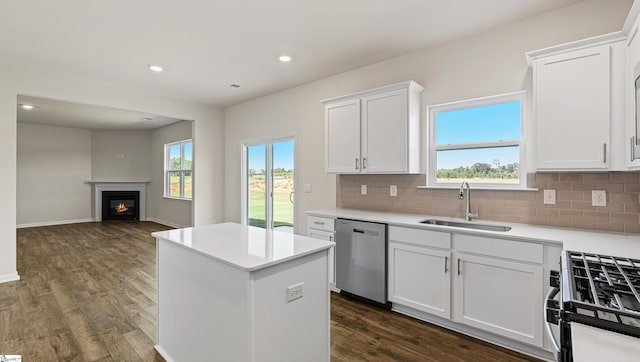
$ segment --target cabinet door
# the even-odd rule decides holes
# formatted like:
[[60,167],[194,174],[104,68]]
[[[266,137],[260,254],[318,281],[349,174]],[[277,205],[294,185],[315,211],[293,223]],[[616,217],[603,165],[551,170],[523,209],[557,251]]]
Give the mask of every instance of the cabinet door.
[[635,80],[640,74],[640,39],[638,32],[640,21],[640,16],[635,22],[633,30],[631,31],[628,46],[628,52],[627,73],[625,89],[627,96],[628,128],[628,136],[631,141],[628,147],[628,153],[630,157],[627,162],[628,167],[635,169],[640,167],[640,93],[636,88]]
[[[309,228],[307,234],[308,237],[329,241],[335,241],[333,232],[326,231]],[[335,282],[336,284],[335,275],[335,247],[329,249],[329,255],[328,253],[329,263],[329,275],[330,287],[335,290]]]
[[357,99],[325,105],[325,171],[328,173],[360,173],[360,152],[360,101]]
[[542,266],[517,263],[485,257],[458,254],[456,258],[456,267],[454,303],[454,320],[481,329],[539,347],[543,346],[543,289]]
[[450,279],[449,252],[389,242],[388,246],[389,258],[389,267],[388,276],[389,280],[388,293],[390,301],[422,311],[440,316],[448,319],[450,315]]
[[538,59],[535,64],[535,91],[537,134],[537,168],[541,170],[597,169],[608,169],[610,148],[610,92],[611,88],[610,67],[611,50],[609,46],[601,46]]
[[408,172],[408,102],[406,89],[400,89],[362,98],[362,172],[378,173],[385,172]]

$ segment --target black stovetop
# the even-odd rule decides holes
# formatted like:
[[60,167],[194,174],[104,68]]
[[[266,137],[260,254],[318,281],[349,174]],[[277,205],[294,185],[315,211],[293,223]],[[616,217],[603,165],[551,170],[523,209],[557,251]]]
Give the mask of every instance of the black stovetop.
[[570,320],[618,332],[640,337],[640,260],[620,257],[569,251],[565,251],[562,260],[562,277],[563,281],[562,294],[563,311],[568,314]]

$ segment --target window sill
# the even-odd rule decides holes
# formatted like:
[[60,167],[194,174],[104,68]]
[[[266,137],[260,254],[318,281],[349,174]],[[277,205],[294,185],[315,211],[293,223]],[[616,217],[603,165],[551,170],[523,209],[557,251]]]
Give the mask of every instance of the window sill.
[[[490,186],[476,186],[470,185],[471,190],[479,190],[502,191],[512,191],[535,192],[540,190],[538,188],[518,187],[506,187],[494,186],[496,187]],[[456,190],[460,189],[460,185],[443,185],[441,186],[418,186],[417,189],[456,189]]]
[[177,200],[182,201],[186,201],[190,202],[193,200],[190,198],[183,198],[177,197],[163,196],[164,199]]

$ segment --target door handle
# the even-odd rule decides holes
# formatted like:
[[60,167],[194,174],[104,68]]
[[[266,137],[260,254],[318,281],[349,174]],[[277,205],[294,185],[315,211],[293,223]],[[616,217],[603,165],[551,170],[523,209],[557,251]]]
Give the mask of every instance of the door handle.
[[364,234],[365,232],[364,230],[360,229],[355,229],[354,227],[353,232],[357,233],[361,233]]
[[449,257],[445,256],[444,263],[445,264],[444,267],[444,273],[446,274],[448,271],[448,258]]
[[603,163],[606,163],[607,161],[607,145],[605,142],[603,145]]
[[366,159],[364,156],[362,159],[362,168],[363,170],[366,169]]
[[292,203],[293,205],[294,201],[293,199],[294,193],[295,192],[290,192],[289,199],[290,199],[290,203]]
[[355,158],[355,169],[358,170],[359,170],[359,159],[357,158]]

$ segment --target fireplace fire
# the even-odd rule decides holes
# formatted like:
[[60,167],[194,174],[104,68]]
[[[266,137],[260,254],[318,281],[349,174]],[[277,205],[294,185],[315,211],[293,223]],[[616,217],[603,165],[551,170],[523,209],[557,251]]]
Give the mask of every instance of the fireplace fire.
[[115,207],[115,211],[117,214],[121,214],[124,213],[129,210],[125,205],[124,203],[119,203],[118,206]]

